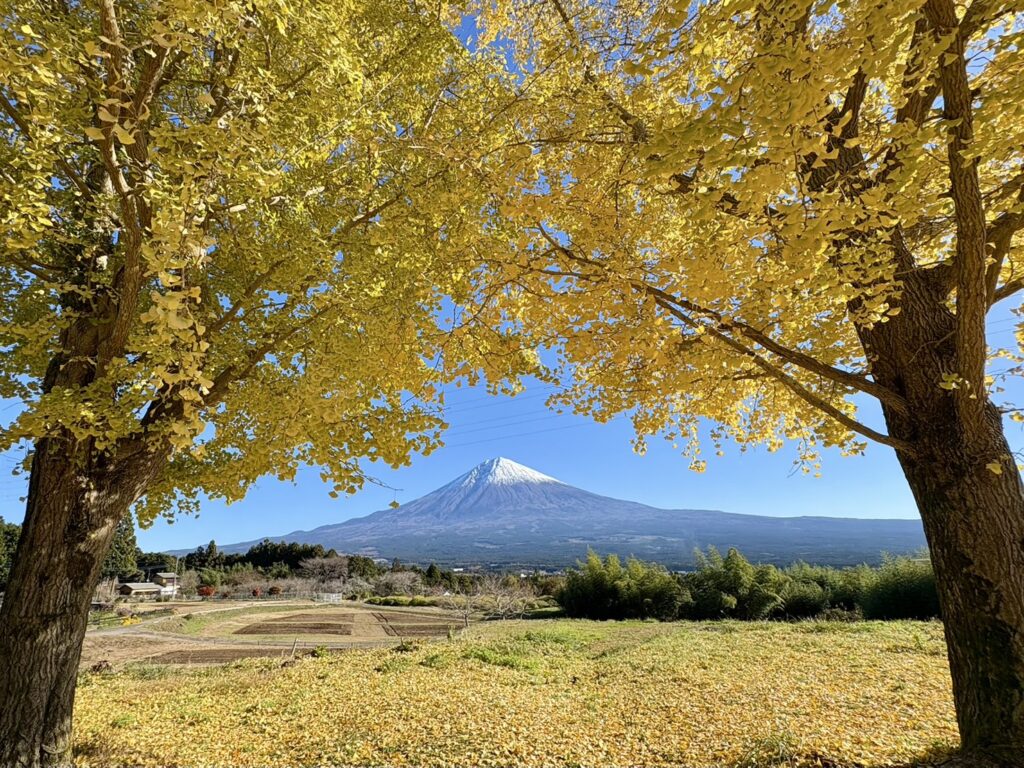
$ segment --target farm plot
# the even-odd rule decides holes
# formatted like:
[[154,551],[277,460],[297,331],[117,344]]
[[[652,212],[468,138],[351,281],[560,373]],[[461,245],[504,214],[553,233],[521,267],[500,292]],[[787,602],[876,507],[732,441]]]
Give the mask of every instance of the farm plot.
[[358,603],[327,605],[305,602],[282,605],[220,604],[216,609],[202,610],[196,606],[185,606],[176,615],[133,626],[91,631],[86,639],[82,662],[84,670],[102,662],[117,666],[130,663],[204,665],[231,662],[247,659],[274,658],[319,647],[327,649],[368,648],[394,645],[402,640],[445,638],[464,624],[453,615],[433,608],[402,610],[364,606]]
[[298,635],[303,634],[352,636],[356,617],[354,613],[333,614],[325,615],[321,613],[302,613],[283,616],[268,620],[252,623],[235,630],[234,635]]
[[394,637],[415,638],[444,637],[458,629],[459,625],[453,621],[444,621],[435,616],[411,613],[393,612],[389,613],[375,612],[373,614],[387,635]]
[[147,663],[154,664],[223,664],[247,659],[270,658],[281,658],[290,654],[288,648],[192,648],[175,650],[147,658]]

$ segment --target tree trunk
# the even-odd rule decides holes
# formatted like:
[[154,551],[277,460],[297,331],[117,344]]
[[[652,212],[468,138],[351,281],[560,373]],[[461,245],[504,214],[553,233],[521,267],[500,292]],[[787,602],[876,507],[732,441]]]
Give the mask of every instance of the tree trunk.
[[[985,433],[971,440],[941,424],[922,426],[919,457],[901,456],[901,463],[921,513],[935,570],[944,622],[958,723],[964,753],[1007,761],[1009,765],[1024,765],[1024,487],[1003,433],[998,414],[992,406]],[[997,475],[989,465],[1001,467]]]
[[860,333],[876,380],[903,396],[909,407],[903,414],[883,405],[889,434],[913,446],[897,454],[922,518],[936,576],[952,678],[954,698],[964,759],[987,765],[1024,766],[1024,485],[1004,433],[1001,414],[989,400],[980,382],[962,382],[953,391],[939,387],[944,375],[958,371],[953,335],[955,319],[941,300],[945,289],[925,274],[908,278],[901,300],[902,315]]
[[0,614],[0,764],[3,768],[71,765],[72,710],[81,651],[92,596],[117,525],[135,500],[134,487],[112,486],[109,472],[100,472],[91,466],[88,447],[68,440],[45,439],[38,442],[33,460],[24,525]]

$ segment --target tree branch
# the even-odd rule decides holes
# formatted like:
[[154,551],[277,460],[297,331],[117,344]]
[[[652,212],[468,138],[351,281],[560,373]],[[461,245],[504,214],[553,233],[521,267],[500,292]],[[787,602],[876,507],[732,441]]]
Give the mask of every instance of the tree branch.
[[231,307],[210,323],[207,328],[207,335],[211,335],[219,331],[235,318],[244,306],[245,300],[251,298],[255,293],[273,274],[277,269],[285,263],[285,259],[279,259],[270,265],[268,270],[254,279],[244,288],[241,296],[233,303]]
[[[1000,273],[1011,248],[1013,238],[1024,226],[1024,211],[1004,211],[987,227],[986,242],[991,245],[992,263],[988,266],[987,283],[990,306],[1015,292],[1020,287],[1013,287],[1012,280],[1000,288],[997,287]],[[1019,205],[1024,204],[1024,172],[1014,177],[998,191],[997,197],[1002,197],[1017,191],[1016,201]]]
[[986,246],[985,213],[980,188],[977,158],[966,160],[964,156],[970,149],[973,141],[973,98],[967,71],[965,33],[958,25],[954,0],[928,0],[923,9],[937,37],[955,33],[949,48],[939,53],[944,115],[953,124],[949,131],[948,154],[950,189],[956,215],[955,265],[957,280],[955,341],[960,375],[971,384],[960,398],[961,406],[973,409],[984,402],[977,397],[971,406],[967,404],[969,395],[977,395],[985,377],[985,318],[990,303],[986,277]]
[[[726,318],[719,312],[699,305],[689,300],[674,296],[661,289],[639,280],[630,280],[632,286],[658,300],[712,320],[720,333],[736,332],[784,360],[819,376],[875,397],[903,415],[909,415],[909,406],[900,395],[887,388],[860,375],[831,366],[807,354],[781,344],[747,323]],[[574,261],[602,270],[602,265],[588,258],[579,256],[569,248],[557,242],[542,226],[538,225],[539,232],[552,247]],[[584,279],[591,279],[590,275],[575,272],[567,274]]]
[[240,364],[230,363],[214,377],[213,384],[204,400],[204,407],[211,407],[224,399],[231,384],[246,378],[259,363],[269,354],[279,349],[280,345],[337,307],[333,304],[329,304],[300,321],[276,334],[272,334],[263,344],[253,348],[246,353],[244,361]]
[[[59,167],[70,179],[86,200],[92,199],[92,191],[84,180],[62,156],[55,154],[55,160]],[[12,120],[28,141],[32,140],[30,127],[7,97],[4,95],[0,97],[0,106],[3,110]]]
[[1021,290],[1024,286],[1024,278],[1017,278],[1007,282],[995,290],[993,294],[992,305],[1013,295]]
[[852,431],[874,441],[891,447],[906,454],[914,454],[916,450],[913,445],[907,442],[876,431],[857,421],[809,390],[793,377],[781,369],[773,365],[758,354],[730,336],[694,320],[674,306],[657,297],[654,299],[664,309],[688,326],[695,329],[701,328],[709,335],[717,339],[750,360],[769,375],[782,383],[795,394],[813,407],[831,417]]
[[664,301],[677,305],[681,308],[709,317],[715,321],[717,330],[727,332],[734,329],[746,338],[786,361],[814,374],[875,397],[903,415],[909,415],[909,406],[901,396],[889,389],[860,375],[830,366],[807,354],[783,345],[746,323],[726,319],[719,313],[673,296],[655,287],[645,283],[637,283],[642,290]]
[[122,113],[126,108],[120,105],[128,99],[125,67],[124,46],[113,0],[101,0],[100,19],[105,51],[109,54],[106,59],[106,79],[107,97],[116,101],[111,104],[110,111],[115,120],[104,124],[104,139],[98,142],[107,173],[120,199],[122,212],[118,248],[124,252],[123,263],[114,278],[111,294],[116,299],[109,329],[100,341],[97,353],[96,374],[101,376],[107,363],[123,353],[133,324],[143,278],[142,256],[143,226],[143,213],[147,211],[147,204],[138,202],[144,197],[134,188],[135,179],[130,186],[122,171],[115,148],[114,126],[120,123]]

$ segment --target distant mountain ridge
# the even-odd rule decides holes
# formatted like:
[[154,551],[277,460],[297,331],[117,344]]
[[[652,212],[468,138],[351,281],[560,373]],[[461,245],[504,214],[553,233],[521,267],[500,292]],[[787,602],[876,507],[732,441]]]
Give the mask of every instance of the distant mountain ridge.
[[[565,567],[585,555],[587,548],[661,562],[672,569],[692,566],[694,549],[715,546],[723,551],[734,546],[754,561],[784,563],[800,560],[823,564],[846,565],[878,562],[883,552],[903,555],[926,547],[922,526],[919,520],[812,517],[773,517],[690,509],[665,510],[634,502],[606,497],[576,488],[509,459],[499,457],[486,461],[438,489],[404,505],[307,531],[298,531],[268,539],[321,545],[341,552],[423,563],[533,567]],[[243,552],[258,541],[221,546],[223,552]]]

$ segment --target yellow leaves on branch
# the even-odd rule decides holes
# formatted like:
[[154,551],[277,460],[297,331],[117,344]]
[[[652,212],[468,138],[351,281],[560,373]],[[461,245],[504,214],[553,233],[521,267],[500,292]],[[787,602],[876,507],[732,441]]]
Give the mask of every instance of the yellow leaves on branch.
[[[360,457],[400,466],[411,453],[437,446],[440,421],[424,403],[443,372],[434,364],[445,339],[435,324],[443,296],[467,293],[472,254],[481,251],[491,186],[483,180],[480,135],[485,106],[462,97],[494,83],[494,63],[469,57],[436,12],[411,4],[155,0],[132,5],[74,6],[58,20],[40,6],[0,1],[0,84],[7,110],[0,126],[0,226],[4,230],[0,278],[3,393],[18,393],[26,409],[2,432],[2,446],[64,432],[113,452],[130,441],[169,445],[174,455],[169,469],[149,492],[143,520],[203,493],[235,500],[262,474],[293,475],[299,464],[318,464],[336,492],[352,492],[364,480]],[[50,361],[70,358],[95,367],[95,381],[41,392]],[[68,352],[61,331],[73,326],[92,330],[72,335],[84,348]],[[462,361],[474,369],[480,354],[467,344]]]
[[[535,4],[505,0],[481,4],[482,40],[501,39],[519,66],[521,82],[505,113],[514,114],[520,141],[505,156],[518,185],[510,181],[496,210],[507,238],[507,254],[495,253],[479,289],[480,325],[507,325],[560,353],[554,373],[567,385],[569,401],[602,421],[619,412],[633,415],[639,438],[658,433],[693,444],[700,419],[716,420],[740,445],[773,445],[786,437],[858,451],[853,395],[872,372],[858,333],[907,317],[901,304],[907,269],[949,268],[955,256],[956,231],[945,147],[955,123],[939,114],[933,85],[958,33],[919,34],[920,0],[888,3],[884,15],[871,2],[846,2],[840,12],[798,2],[698,4],[661,0],[633,4],[563,0]],[[1017,217],[1024,140],[1018,115],[1024,71],[1019,17],[965,19],[973,63],[969,75],[978,95],[970,157],[976,157],[992,220]],[[992,279],[1002,283],[1021,273],[1020,235],[1010,232],[1005,253],[993,258]],[[956,390],[957,380],[946,379],[938,386]]]
[[[450,30],[467,9],[399,3],[157,0],[113,8],[114,20],[79,5],[57,21],[36,5],[0,0],[0,87],[4,91],[0,175],[2,387],[22,398],[28,410],[3,433],[3,446],[66,430],[115,448],[119,441],[166,440],[177,453],[164,483],[150,492],[154,510],[205,491],[234,500],[263,473],[291,476],[302,463],[320,464],[337,492],[359,487],[359,456],[396,464],[439,443],[431,385],[456,377],[500,383],[530,372],[564,383],[563,402],[600,420],[630,414],[641,450],[647,436],[663,432],[703,468],[698,436],[704,419],[721,425],[712,440],[774,448],[792,438],[809,457],[825,445],[856,453],[874,433],[855,420],[857,391],[880,397],[859,333],[900,322],[905,277],[897,253],[941,276],[957,247],[945,147],[955,123],[931,109],[903,118],[930,90],[954,41],[950,34],[916,35],[920,0],[845,3],[841,13],[820,13],[803,2],[701,4],[664,0],[637,3],[497,0],[477,7],[481,49],[471,54]],[[980,95],[970,147],[993,218],[1018,214],[1023,68],[1019,27],[985,18],[971,31],[971,84]],[[95,364],[98,381],[41,394],[49,363],[68,357]],[[991,277],[999,284],[1021,273],[1019,242],[1011,237]],[[90,349],[63,351],[61,332],[76,324],[96,331]],[[458,321],[438,324],[453,303]]]

